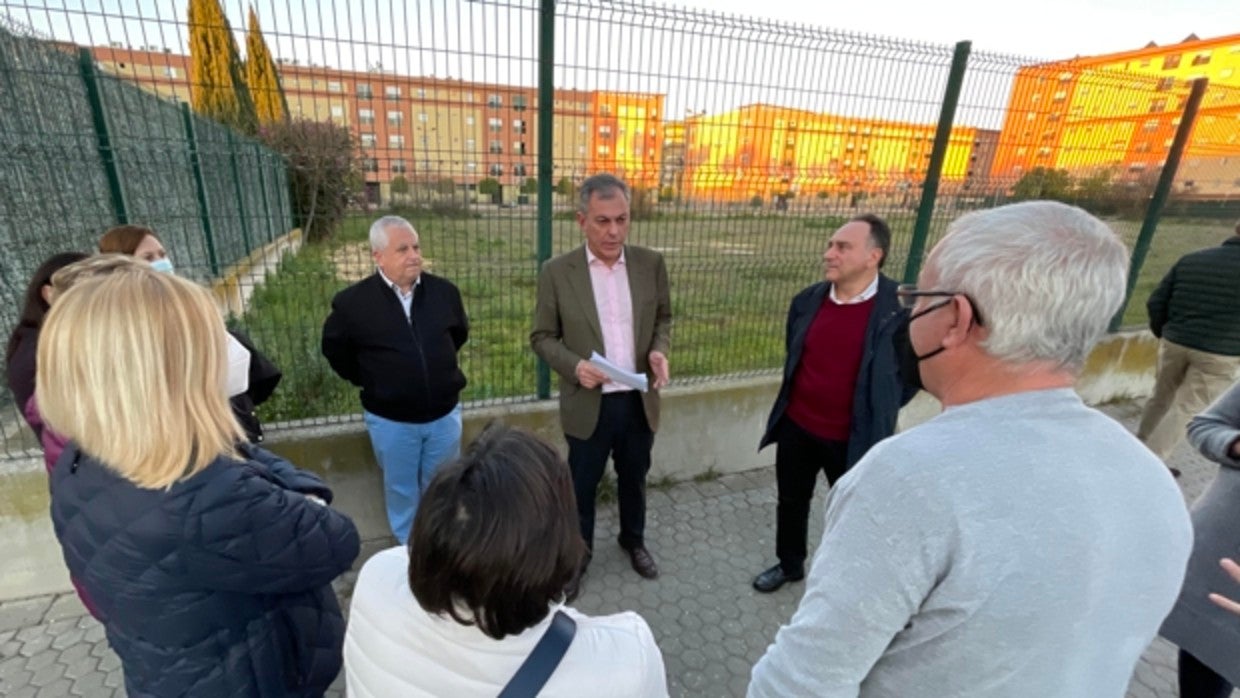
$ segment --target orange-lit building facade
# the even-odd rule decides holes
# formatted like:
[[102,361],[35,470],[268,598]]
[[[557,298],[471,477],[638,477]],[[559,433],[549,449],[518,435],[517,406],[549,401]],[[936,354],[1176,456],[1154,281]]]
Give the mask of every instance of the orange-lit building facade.
[[1162,166],[1183,113],[1191,79],[1204,78],[1210,80],[1177,176],[1178,194],[1204,196],[1240,196],[1240,34],[1202,40],[1193,36],[1175,45],[1146,47],[1139,50],[1021,67],[1013,84],[993,170],[1010,185],[1033,168],[1063,169],[1078,177],[1110,172],[1120,181],[1149,180]]
[[[537,177],[537,88],[371,72],[356,72],[283,63],[278,66],[291,116],[337,123],[349,127],[359,144],[362,170],[371,197],[387,198],[391,180],[400,175],[413,185],[451,179],[453,184],[471,187],[487,177],[500,181],[507,200],[527,178]],[[662,162],[661,118],[664,95],[601,91],[555,90],[553,130],[553,178],[578,181],[592,173],[606,171],[625,177],[633,187],[656,187]],[[99,47],[92,49],[100,68],[165,96],[190,101],[189,56],[123,48]]]
[[[684,121],[684,150],[683,195],[691,198],[730,201],[747,200],[755,196],[766,198],[790,193],[796,196],[856,192],[895,192],[911,190],[921,183],[929,160],[937,125],[825,114],[765,104],[753,104],[720,114],[691,117]],[[945,186],[962,185],[987,178],[992,150],[980,146],[995,133],[968,127],[955,127],[951,134],[942,173]]]

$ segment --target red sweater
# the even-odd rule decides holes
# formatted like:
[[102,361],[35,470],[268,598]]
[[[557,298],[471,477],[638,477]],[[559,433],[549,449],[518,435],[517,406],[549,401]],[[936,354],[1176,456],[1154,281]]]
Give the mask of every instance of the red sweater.
[[822,304],[808,330],[799,363],[794,375],[793,384],[786,413],[793,422],[811,434],[825,440],[846,441],[849,437],[857,378],[864,349],[866,329],[875,304],[874,299],[854,304],[837,304],[828,297]]

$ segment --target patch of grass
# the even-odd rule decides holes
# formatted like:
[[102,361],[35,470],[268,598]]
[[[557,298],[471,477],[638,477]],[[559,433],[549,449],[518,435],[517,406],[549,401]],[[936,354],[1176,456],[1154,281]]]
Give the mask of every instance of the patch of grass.
[[670,475],[664,475],[654,481],[648,481],[647,486],[648,489],[659,491],[668,491],[680,483]]
[[696,483],[703,483],[716,480],[722,475],[712,466],[705,471],[694,476],[692,480]]
[[[674,320],[671,365],[673,379],[779,368],[783,359],[784,324],[789,301],[799,290],[821,278],[821,254],[828,235],[845,216],[819,211],[811,215],[763,214],[669,217],[635,223],[629,240],[664,251],[670,277]],[[459,285],[471,322],[471,338],[461,352],[462,367],[469,381],[462,399],[479,400],[534,395],[536,359],[527,345],[537,281],[537,221],[526,215],[485,214],[480,218],[445,218],[420,209],[403,210],[418,228],[429,269]],[[356,413],[359,408],[356,389],[335,376],[320,353],[321,328],[334,294],[350,283],[340,277],[334,260],[350,255],[359,271],[369,273],[368,227],[377,214],[347,218],[334,239],[306,244],[297,256],[287,255],[263,285],[255,290],[249,311],[238,321],[285,373],[284,382],[259,412],[269,421]],[[1127,324],[1143,325],[1145,298],[1178,257],[1188,251],[1219,244],[1231,231],[1218,223],[1165,219],[1160,226],[1125,317]],[[899,280],[913,224],[913,214],[898,211],[890,217],[894,233],[892,260],[884,271]],[[553,252],[564,252],[581,244],[581,232],[570,216],[556,218],[552,231]],[[1111,221],[1132,248],[1139,222]],[[927,247],[941,237],[949,215],[934,219]]]

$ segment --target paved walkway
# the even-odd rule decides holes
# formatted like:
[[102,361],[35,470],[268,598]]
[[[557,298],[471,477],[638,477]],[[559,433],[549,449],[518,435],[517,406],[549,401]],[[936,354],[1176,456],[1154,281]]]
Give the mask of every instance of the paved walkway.
[[[685,483],[664,491],[651,491],[649,506],[651,548],[663,568],[660,580],[642,581],[628,568],[627,559],[611,541],[617,532],[614,505],[601,506],[596,555],[576,607],[587,613],[609,613],[624,609],[636,609],[649,621],[663,650],[672,696],[743,696],[752,664],[761,656],[777,629],[793,613],[804,585],[796,585],[771,595],[758,594],[749,587],[752,576],[772,562],[775,490],[771,468],[709,481]],[[0,603],[0,697],[17,698],[52,696],[123,697],[120,663],[108,648],[101,627],[87,615],[73,593]],[[1175,697],[1175,649],[1159,639],[1146,651],[1127,693],[1130,698]],[[1173,460],[1185,473],[1180,482],[1188,499],[1198,496],[1213,476],[1214,466],[1182,446]],[[1138,407],[1126,403],[1106,410],[1132,427]],[[820,491],[812,518],[811,542],[817,539],[821,529],[822,499]],[[348,598],[353,576],[348,574],[337,584],[343,598]],[[341,687],[328,695],[344,695]]]

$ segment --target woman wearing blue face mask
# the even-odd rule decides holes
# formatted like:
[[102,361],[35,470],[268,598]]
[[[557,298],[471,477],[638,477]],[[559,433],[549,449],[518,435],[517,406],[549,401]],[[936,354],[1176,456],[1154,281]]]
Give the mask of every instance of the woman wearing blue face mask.
[[[282,374],[278,367],[260,352],[244,333],[232,329],[228,331],[250,354],[248,385],[245,391],[229,398],[234,413],[251,443],[262,443],[264,436],[256,412],[256,406],[268,399],[281,380]],[[159,272],[174,273],[174,266],[158,235],[150,228],[138,225],[115,226],[105,232],[99,242],[99,252],[104,253],[117,253],[132,256],[146,262]]]

